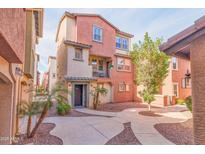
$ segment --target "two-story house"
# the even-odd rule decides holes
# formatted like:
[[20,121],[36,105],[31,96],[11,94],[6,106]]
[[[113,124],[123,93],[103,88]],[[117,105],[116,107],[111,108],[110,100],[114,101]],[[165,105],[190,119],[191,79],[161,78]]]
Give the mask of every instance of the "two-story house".
[[69,99],[69,103],[74,107],[79,106],[92,107],[92,97],[91,92],[97,85],[105,87],[108,91],[107,95],[100,98],[101,103],[116,102],[123,102],[134,101],[137,99],[136,94],[136,87],[134,83],[134,69],[129,56],[129,52],[131,49],[131,40],[134,35],[124,32],[123,32],[100,15],[96,14],[70,13],[65,12],[60,21],[58,27],[56,36],[57,50],[57,81],[64,82],[71,92],[68,97]]

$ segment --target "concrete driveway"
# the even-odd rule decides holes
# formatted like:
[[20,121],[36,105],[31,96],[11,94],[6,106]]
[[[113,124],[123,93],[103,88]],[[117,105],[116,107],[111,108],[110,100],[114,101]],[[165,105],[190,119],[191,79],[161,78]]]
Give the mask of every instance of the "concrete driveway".
[[[159,117],[151,117],[140,115],[139,112],[146,109],[142,108],[134,108],[126,109],[120,112],[106,112],[96,111],[84,108],[80,109],[76,109],[77,111],[90,114],[97,115],[101,115],[99,116],[75,117],[50,117],[46,118],[44,122],[56,123],[56,127],[49,133],[60,138],[63,140],[63,144],[88,144],[86,145],[95,144],[104,144],[124,130],[123,123],[131,122],[131,128],[134,134],[141,144],[151,144],[155,145],[160,144],[174,144],[169,141],[160,134],[153,126],[158,123],[171,123],[182,122],[187,120],[192,117],[188,111],[184,112],[173,112],[159,113],[163,116]],[[173,106],[178,108],[182,106]]]

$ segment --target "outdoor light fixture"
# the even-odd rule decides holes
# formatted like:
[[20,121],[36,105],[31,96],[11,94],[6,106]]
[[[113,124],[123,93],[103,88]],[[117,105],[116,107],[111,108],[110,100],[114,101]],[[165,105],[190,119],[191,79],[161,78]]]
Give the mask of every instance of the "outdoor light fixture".
[[23,72],[21,68],[20,67],[16,67],[15,72],[15,74],[19,76],[23,76]]

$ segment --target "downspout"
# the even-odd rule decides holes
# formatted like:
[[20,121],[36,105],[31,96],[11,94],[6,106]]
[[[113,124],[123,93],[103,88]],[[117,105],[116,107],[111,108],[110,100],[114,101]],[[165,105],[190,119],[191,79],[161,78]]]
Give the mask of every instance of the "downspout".
[[[14,104],[15,106],[15,102],[16,92],[15,94],[16,88],[16,80],[13,74],[12,69],[12,63],[9,63],[9,72],[11,76],[12,80],[14,84],[12,91],[13,91],[13,102],[11,108],[12,111],[11,116],[12,120],[11,121],[10,133],[13,133],[11,135],[13,138],[14,124],[15,120],[14,119],[16,118],[13,118],[13,113],[15,113],[15,109]],[[13,140],[14,139],[10,140],[13,141]]]

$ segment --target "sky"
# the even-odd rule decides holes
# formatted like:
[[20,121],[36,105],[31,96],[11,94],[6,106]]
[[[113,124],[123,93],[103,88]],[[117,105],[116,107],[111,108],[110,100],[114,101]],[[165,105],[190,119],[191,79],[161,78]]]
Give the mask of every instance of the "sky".
[[143,40],[144,34],[146,32],[148,32],[150,36],[154,39],[157,37],[162,37],[166,41],[170,37],[186,28],[187,27],[193,24],[195,20],[196,20],[205,14],[205,9],[115,9],[88,9],[90,8],[82,9],[64,9],[45,9],[44,16],[43,38],[40,38],[39,43],[37,46],[37,53],[40,55],[39,70],[42,73],[48,70],[48,56],[56,56],[56,46],[55,39],[57,28],[59,22],[61,17],[64,13],[66,11],[73,13],[96,13],[101,15],[105,18],[110,22],[121,30],[135,35],[134,36],[133,43],[140,41],[138,40]]

